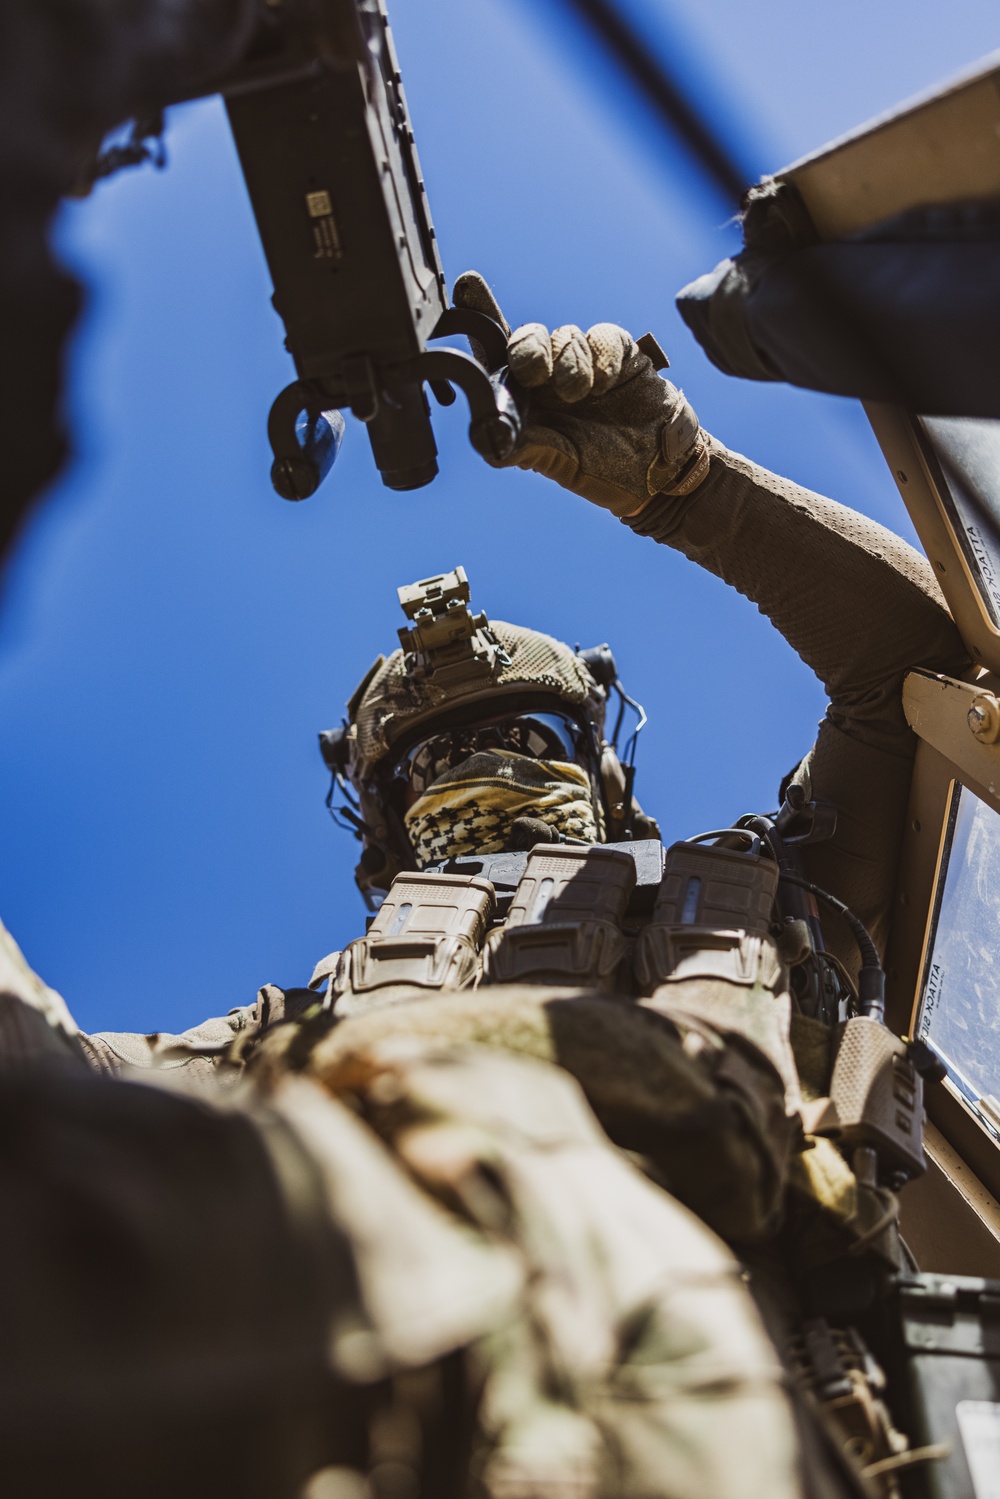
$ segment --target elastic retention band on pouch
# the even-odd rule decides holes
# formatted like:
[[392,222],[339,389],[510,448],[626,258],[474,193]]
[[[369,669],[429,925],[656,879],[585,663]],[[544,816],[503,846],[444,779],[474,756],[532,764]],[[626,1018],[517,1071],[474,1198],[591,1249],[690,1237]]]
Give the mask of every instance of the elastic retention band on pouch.
[[636,881],[636,866],[631,854],[599,845],[581,848],[562,845],[541,845],[532,850],[512,903],[505,927],[489,936],[484,957],[484,982],[500,983],[539,982],[610,985],[626,948],[620,925]]
[[[397,875],[367,935],[348,945],[332,983],[341,994],[366,995],[390,985],[413,985],[427,989],[462,988],[475,978],[484,937],[495,908],[495,894],[491,882],[471,876],[408,872]],[[336,1006],[339,1015],[345,1007]]]

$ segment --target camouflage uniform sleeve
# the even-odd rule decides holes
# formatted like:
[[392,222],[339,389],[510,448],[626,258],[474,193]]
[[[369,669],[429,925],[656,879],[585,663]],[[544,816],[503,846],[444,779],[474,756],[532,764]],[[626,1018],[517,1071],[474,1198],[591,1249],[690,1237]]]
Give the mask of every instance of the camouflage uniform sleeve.
[[43,1062],[70,1063],[79,1066],[84,1060],[78,1029],[62,996],[48,986],[31,968],[9,931],[0,922],[0,1073],[8,1073]]
[[174,1071],[182,1069],[185,1083],[213,1085],[234,1083],[241,1074],[243,1059],[269,1027],[300,1015],[303,1009],[316,1002],[316,995],[304,989],[281,990],[277,985],[264,985],[251,1005],[233,1008],[224,1016],[214,1017],[179,1034],[159,1032],[148,1033],[108,1032],[80,1035],[80,1045],[95,1071],[118,1077],[137,1067]]
[[[636,532],[674,547],[752,600],[822,680],[830,701],[813,749],[794,774],[811,795],[838,806],[838,829],[832,841],[806,849],[808,876],[848,902],[884,946],[916,741],[903,716],[900,691],[905,672],[916,667],[957,674],[970,662],[927,561],[896,536],[860,514],[771,473],[710,439],[711,462],[708,476],[690,496],[660,495],[627,523]],[[852,968],[858,964],[853,945],[831,933],[831,944]]]

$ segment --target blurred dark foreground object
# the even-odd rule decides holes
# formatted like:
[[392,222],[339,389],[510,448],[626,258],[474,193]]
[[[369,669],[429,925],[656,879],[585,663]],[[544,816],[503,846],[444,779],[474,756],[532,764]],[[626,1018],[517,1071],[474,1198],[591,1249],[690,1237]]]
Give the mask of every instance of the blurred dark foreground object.
[[60,1067],[6,1075],[0,1084],[0,1321],[0,1492],[18,1499],[104,1499],[115,1493],[151,1499],[285,1499],[297,1495],[310,1471],[363,1455],[365,1425],[362,1389],[335,1374],[330,1353],[363,1323],[351,1251],[322,1208],[316,1167],[280,1119],[254,1120],[143,1084],[109,1083]]
[[0,426],[4,453],[3,498],[0,502],[0,549],[5,549],[30,502],[58,471],[68,449],[60,407],[66,340],[80,309],[80,287],[55,261],[49,243],[51,220],[61,198],[71,191],[97,153],[103,135],[126,118],[145,115],[231,64],[246,46],[255,8],[250,0],[46,0],[6,0],[0,8]]
[[[31,970],[8,932],[0,926],[0,1495],[25,1499],[177,1499],[426,1499],[461,1499],[479,1387],[466,1350],[515,1306],[521,1275],[508,1253],[466,1237],[432,1206],[348,1108],[290,1067],[274,1066],[262,1087],[240,1080],[236,1067],[188,1083],[167,1065],[139,1080],[93,1076],[84,1042],[63,1000]],[[397,1489],[379,1487],[386,1468],[398,1479]]]
[[781,381],[828,393],[896,403],[928,415],[1000,417],[1000,199],[914,207],[833,242],[821,243],[794,185],[771,181],[749,191],[744,208],[745,251],[683,288],[676,299],[681,315],[713,363],[725,373],[755,380]]
[[[164,158],[157,137],[164,105],[223,92],[297,376],[275,401],[268,422],[274,487],[289,500],[313,493],[337,455],[345,425],[339,409],[349,407],[366,423],[377,464],[388,487],[407,490],[428,483],[438,470],[424,382],[445,405],[462,389],[470,406],[470,440],[487,457],[506,457],[520,434],[520,407],[504,378],[506,332],[481,314],[451,309],[385,10],[378,0],[77,0],[14,0],[0,9],[0,418],[5,462],[0,548],[5,549],[30,502],[57,474],[69,451],[60,408],[65,343],[81,307],[80,288],[54,259],[48,240],[60,199],[123,166]],[[427,346],[429,338],[476,334],[490,372],[463,350]],[[131,120],[127,142],[98,153],[106,133]]]

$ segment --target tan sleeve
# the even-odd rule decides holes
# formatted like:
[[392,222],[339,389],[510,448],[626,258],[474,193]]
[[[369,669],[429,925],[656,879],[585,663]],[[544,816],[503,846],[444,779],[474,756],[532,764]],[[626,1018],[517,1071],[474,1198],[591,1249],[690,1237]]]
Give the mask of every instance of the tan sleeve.
[[81,1049],[78,1029],[63,998],[51,988],[32,970],[10,932],[0,921],[0,1076],[45,1062],[71,1062],[80,1068],[85,1059]]
[[[752,599],[823,682],[830,701],[814,747],[795,778],[804,779],[811,795],[838,807],[838,828],[833,840],[803,850],[807,875],[848,903],[884,946],[915,745],[901,709],[903,675],[915,666],[955,674],[967,668],[969,659],[926,560],[896,536],[864,516],[771,473],[710,439],[711,461],[707,479],[689,497],[658,496],[628,525],[638,533],[672,546]],[[855,948],[839,939],[829,944],[855,969]]]
[[236,1008],[180,1033],[95,1033],[78,1037],[88,1060],[97,1071],[114,1076],[126,1075],[131,1069],[184,1070],[185,1081],[234,1084],[241,1071],[231,1053],[231,1043],[239,1037],[245,1052],[269,1027],[300,1016],[305,1009],[317,1003],[316,995],[305,989],[282,990],[271,984],[261,987],[253,1004]]

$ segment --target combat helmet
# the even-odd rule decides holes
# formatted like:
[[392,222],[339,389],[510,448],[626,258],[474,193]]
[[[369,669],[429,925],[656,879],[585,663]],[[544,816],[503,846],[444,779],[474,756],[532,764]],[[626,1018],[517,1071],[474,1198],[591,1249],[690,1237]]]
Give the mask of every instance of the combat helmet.
[[[608,645],[580,651],[540,632],[471,613],[467,574],[460,568],[397,589],[408,625],[399,629],[400,648],[374,662],[348,701],[342,726],[319,734],[322,755],[333,776],[328,804],[335,819],[349,826],[364,846],[354,877],[370,905],[401,870],[439,866],[454,855],[529,847],[541,841],[605,842],[659,836],[659,830],[634,801],[632,755],[618,756],[617,739],[628,704],[639,715],[629,746],[646,717],[621,686]],[[610,694],[617,694],[619,710],[610,740],[604,728]],[[346,804],[333,806],[338,788]]]

